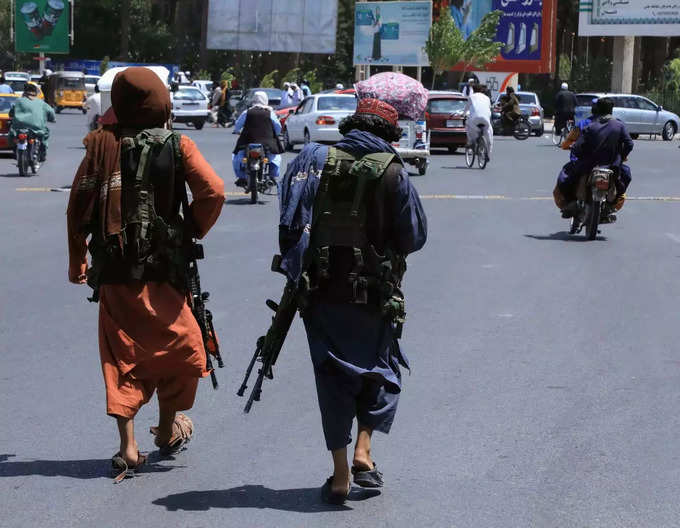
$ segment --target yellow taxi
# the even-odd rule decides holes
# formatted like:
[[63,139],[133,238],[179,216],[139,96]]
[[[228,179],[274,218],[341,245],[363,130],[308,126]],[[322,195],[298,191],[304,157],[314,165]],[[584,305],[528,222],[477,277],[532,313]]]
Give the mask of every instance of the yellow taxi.
[[9,122],[10,124],[9,112],[15,101],[19,96],[16,94],[0,94],[0,151],[7,150],[13,150],[9,140]]

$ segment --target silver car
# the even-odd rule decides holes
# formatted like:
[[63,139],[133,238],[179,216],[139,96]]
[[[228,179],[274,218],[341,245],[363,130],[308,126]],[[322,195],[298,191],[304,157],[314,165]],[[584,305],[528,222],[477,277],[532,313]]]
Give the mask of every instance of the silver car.
[[357,105],[357,100],[354,94],[315,94],[304,99],[296,109],[291,109],[291,113],[285,121],[283,135],[287,149],[298,143],[321,142],[338,142],[342,137],[338,129],[339,122],[346,117],[354,113]]
[[[537,94],[533,92],[520,91],[515,93],[519,100],[520,106],[520,110],[522,114],[527,116],[531,128],[531,132],[536,136],[541,137],[544,133],[544,110]],[[505,94],[501,92],[498,96],[494,105],[494,118],[500,118],[500,97]]]
[[640,134],[661,134],[664,140],[671,141],[680,128],[680,116],[663,109],[663,107],[644,97],[638,95],[624,94],[592,93],[582,93],[576,95],[578,103],[575,113],[575,118],[578,122],[591,114],[592,99],[606,97],[613,100],[614,104],[613,116],[625,123],[627,129],[633,139],[637,139]]

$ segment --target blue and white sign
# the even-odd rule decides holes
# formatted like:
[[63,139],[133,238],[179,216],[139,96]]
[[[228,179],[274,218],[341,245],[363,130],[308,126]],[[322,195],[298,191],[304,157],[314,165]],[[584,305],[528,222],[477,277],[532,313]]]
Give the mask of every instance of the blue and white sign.
[[676,1],[632,0],[581,0],[579,4],[579,36],[675,36],[680,35],[680,2]]
[[428,38],[432,20],[432,1],[395,1],[393,2],[356,2],[355,10],[354,65],[389,65],[412,66],[429,66],[429,61],[425,49],[425,44]]

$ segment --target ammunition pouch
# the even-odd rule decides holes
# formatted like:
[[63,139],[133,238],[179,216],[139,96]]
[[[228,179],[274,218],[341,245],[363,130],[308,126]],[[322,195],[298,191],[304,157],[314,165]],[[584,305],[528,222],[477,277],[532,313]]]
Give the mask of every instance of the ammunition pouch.
[[389,165],[397,158],[393,154],[385,153],[370,154],[358,159],[349,154],[331,147],[322,174],[313,214],[310,245],[305,256],[300,289],[307,298],[335,303],[352,304],[372,306],[396,326],[399,334],[405,318],[404,297],[400,290],[402,278],[406,270],[406,258],[387,248],[384,255],[379,254],[369,240],[367,229],[367,197],[376,189]]

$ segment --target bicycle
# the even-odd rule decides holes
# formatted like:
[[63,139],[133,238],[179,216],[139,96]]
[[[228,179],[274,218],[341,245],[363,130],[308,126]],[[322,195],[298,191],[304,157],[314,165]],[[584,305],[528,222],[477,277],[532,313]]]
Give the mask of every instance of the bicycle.
[[574,120],[569,119],[566,123],[562,128],[561,132],[558,136],[557,131],[556,125],[554,122],[551,137],[552,141],[555,146],[560,147],[566,139],[574,127]]
[[484,132],[485,124],[480,123],[477,126],[479,130],[479,134],[474,144],[466,146],[465,154],[466,164],[468,168],[472,168],[476,157],[478,166],[481,170],[485,168],[489,160],[487,144],[483,134]]

